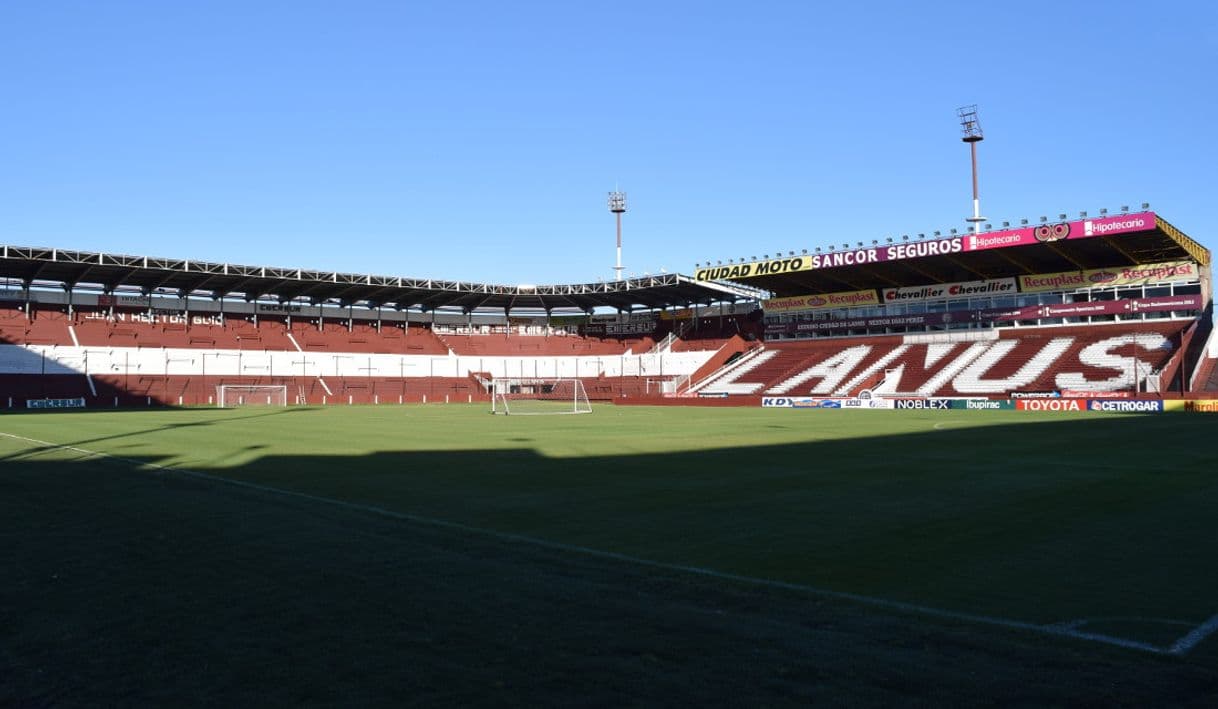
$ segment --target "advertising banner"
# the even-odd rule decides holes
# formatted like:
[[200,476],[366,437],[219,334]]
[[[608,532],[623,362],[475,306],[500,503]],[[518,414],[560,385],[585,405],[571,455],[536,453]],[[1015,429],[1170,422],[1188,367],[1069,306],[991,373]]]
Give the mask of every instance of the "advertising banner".
[[803,396],[797,397],[762,397],[762,406],[768,408],[832,409],[853,408],[888,408],[887,402],[883,400],[819,398]]
[[974,251],[1048,243],[1062,240],[1114,235],[1123,233],[1155,229],[1156,219],[1153,211],[1134,214],[1040,225],[967,236],[966,251]]
[[850,291],[769,299],[762,301],[762,308],[768,313],[792,312],[832,308],[840,308],[860,306],[873,306],[881,304],[875,290]]
[[1156,216],[1152,211],[1132,214],[1018,228],[980,234],[898,244],[812,255],[806,255],[695,269],[695,279],[699,281],[745,279],[753,277],[857,265],[998,248],[1015,247],[1063,240],[1107,236],[1156,228]]
[[950,410],[952,402],[947,399],[918,399],[900,398],[892,400],[894,409],[903,410],[919,409],[928,410]]
[[1140,285],[1151,283],[1187,281],[1199,278],[1198,267],[1192,261],[1174,261],[1123,267],[1019,276],[1020,290],[1027,293],[1107,286]]
[[880,398],[860,398],[849,398],[840,400],[841,407],[844,409],[893,409],[893,400]]
[[[1182,402],[1183,404],[1183,410],[1191,412],[1218,413],[1218,400],[1186,400]],[[1180,403],[1178,402],[1168,402],[1171,403]]]
[[1086,411],[1086,400],[1073,399],[1050,398],[1052,399],[1015,399],[1015,409],[1022,411],[1051,411],[1055,412],[1066,411]]
[[1015,403],[1010,400],[966,399],[955,399],[951,401],[951,409],[956,410],[1015,410]]
[[1118,398],[1125,399],[1134,397],[1134,392],[1128,391],[1092,391],[1070,390],[1064,390],[1060,393],[1063,397],[1070,398],[1114,399]]
[[1016,278],[1008,278],[928,285],[922,286],[884,288],[883,293],[884,304],[903,302],[913,302],[945,298],[1011,294],[1017,292]]
[[80,408],[85,408],[85,398],[63,398],[61,399],[30,399],[26,401],[27,408],[32,409]]
[[1164,411],[1163,400],[1140,400],[1103,399],[1089,401],[1088,408],[1093,411],[1099,411],[1125,413],[1153,413]]

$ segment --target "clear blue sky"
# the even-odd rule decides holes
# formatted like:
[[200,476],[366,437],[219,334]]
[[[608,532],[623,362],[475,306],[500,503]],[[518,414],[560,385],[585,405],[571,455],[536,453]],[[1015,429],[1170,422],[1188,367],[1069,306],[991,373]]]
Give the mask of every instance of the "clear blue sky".
[[612,277],[614,229],[604,198],[616,184],[630,195],[624,230],[626,273],[692,272],[694,263],[956,227],[971,209],[968,157],[953,110],[977,102],[987,137],[981,148],[982,211],[996,222],[1144,202],[1212,249],[1218,249],[1218,128],[1218,13],[1213,2],[1019,3],[615,2],[108,2],[9,2],[0,7],[0,243],[509,284],[588,282]]

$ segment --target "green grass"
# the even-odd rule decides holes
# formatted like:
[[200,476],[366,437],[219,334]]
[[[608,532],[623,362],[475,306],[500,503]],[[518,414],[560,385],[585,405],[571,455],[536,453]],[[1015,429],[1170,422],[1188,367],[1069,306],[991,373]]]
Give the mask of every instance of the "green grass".
[[[1211,418],[1201,415],[1032,414],[1021,412],[877,412],[600,406],[586,416],[496,417],[480,406],[318,408],[4,414],[0,432],[78,448],[74,451],[0,436],[0,567],[14,570],[0,593],[0,702],[189,702],[426,703],[776,703],[843,699],[864,704],[970,702],[997,697],[1017,703],[1189,703],[1218,696],[1218,635],[1177,656],[961,619],[965,615],[1078,630],[1165,649],[1218,612],[1218,464]],[[184,469],[355,505],[346,506],[168,473],[140,463]],[[646,565],[565,548],[589,549],[661,564]],[[826,596],[818,590],[875,598],[879,605]],[[682,572],[692,566],[721,576]]]

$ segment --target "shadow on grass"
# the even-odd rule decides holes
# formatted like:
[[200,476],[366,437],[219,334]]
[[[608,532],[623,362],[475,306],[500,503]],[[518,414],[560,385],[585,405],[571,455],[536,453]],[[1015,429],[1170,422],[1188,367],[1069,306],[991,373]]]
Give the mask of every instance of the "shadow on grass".
[[[1014,703],[1200,703],[1218,689],[1211,642],[1185,658],[1170,658],[815,598],[787,589],[731,582],[605,559],[306,499],[139,468],[132,463],[29,449],[4,457],[0,485],[0,567],[12,571],[0,586],[2,703],[149,701],[351,703],[763,703],[816,701],[974,703],[998,696]],[[1215,510],[1214,454],[1199,442],[1210,422],[1187,416],[1103,418],[668,454],[550,459],[528,449],[400,452],[352,456],[269,456],[208,474],[345,502],[650,559],[1042,623],[1120,617],[1140,619],[1119,631],[1145,632],[1161,644],[1159,619],[1198,623],[1215,612]]]

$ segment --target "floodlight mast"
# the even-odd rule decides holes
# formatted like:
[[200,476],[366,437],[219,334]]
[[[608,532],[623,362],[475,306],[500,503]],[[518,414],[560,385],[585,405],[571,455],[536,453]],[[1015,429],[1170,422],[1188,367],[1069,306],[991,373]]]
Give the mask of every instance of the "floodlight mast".
[[615,280],[621,281],[623,268],[621,256],[622,244],[622,215],[626,210],[626,193],[618,191],[613,191],[608,193],[608,206],[610,211],[615,214],[616,220],[616,251]]
[[969,144],[971,153],[972,175],[973,215],[965,220],[970,223],[975,234],[980,232],[981,224],[987,220],[981,216],[980,211],[977,158],[977,144],[985,138],[979,122],[977,104],[957,108],[957,114],[960,121],[963,133],[962,141]]

